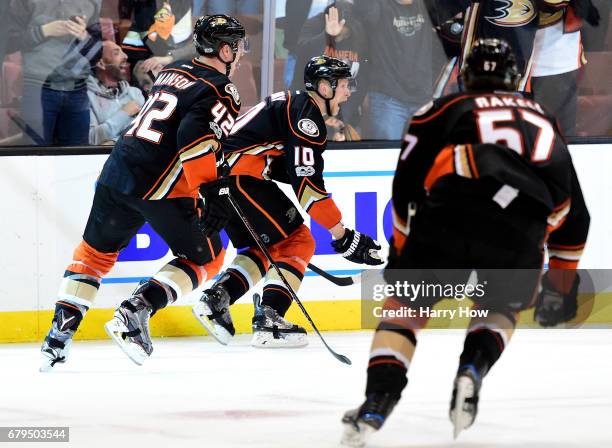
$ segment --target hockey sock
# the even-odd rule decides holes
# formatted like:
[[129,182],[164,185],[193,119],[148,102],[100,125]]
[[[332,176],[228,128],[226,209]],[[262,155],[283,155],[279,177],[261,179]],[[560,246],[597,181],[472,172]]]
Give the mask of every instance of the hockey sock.
[[284,317],[292,302],[292,299],[288,290],[282,286],[272,285],[267,285],[263,288],[263,292],[261,304],[273,308],[279,315]]
[[505,343],[499,332],[486,328],[479,328],[468,333],[465,339],[463,352],[460,357],[459,371],[469,366],[473,366],[480,376],[484,377],[499,358],[505,347]]
[[407,364],[399,358],[403,357],[397,353],[393,354],[389,349],[389,354],[385,355],[381,354],[370,358],[367,371],[366,396],[378,393],[387,393],[392,395],[395,399],[399,400],[401,394],[407,383]]
[[61,300],[56,303],[54,315],[52,322],[52,326],[45,340],[51,347],[60,348],[64,348],[64,343],[72,337],[77,330],[88,309],[88,307],[66,300]]
[[151,317],[155,314],[157,310],[161,309],[165,307],[176,300],[176,293],[172,288],[165,284],[154,279],[150,279],[150,280],[140,285],[133,294],[134,296],[138,295],[142,296],[147,303],[152,308]]
[[[276,310],[279,315],[284,317],[292,302],[292,296],[276,271],[273,267],[266,276],[266,283],[263,290],[262,301],[262,305],[267,305]],[[286,262],[276,262],[278,267],[294,292],[297,292],[301,284],[304,274],[296,267]]]
[[230,295],[230,306],[246,293],[263,278],[267,270],[267,266],[261,257],[259,257],[255,251],[249,249],[237,255],[230,265],[226,272],[229,276],[223,275],[221,278],[223,285]]
[[100,286],[101,280],[112,268],[119,253],[104,253],[97,250],[83,240],[74,251],[72,263],[66,269],[58,293],[58,299],[67,303],[72,303],[87,309],[91,307],[94,301]]
[[190,293],[194,290],[207,279],[207,273],[205,267],[188,260],[180,258],[175,258],[165,265],[154,275],[152,279],[143,286],[147,285],[147,289],[140,291],[140,287],[134,294],[140,293],[148,300],[153,308],[153,313],[158,310]]
[[231,305],[248,292],[249,288],[248,280],[239,271],[230,268],[221,277],[217,284],[221,284],[229,294],[230,298],[230,305]]
[[372,393],[390,393],[395,399],[399,400],[401,393],[407,384],[407,373],[417,341],[415,333],[411,330],[387,325],[383,328],[379,325],[374,339],[367,370],[368,377],[366,388],[366,396]]

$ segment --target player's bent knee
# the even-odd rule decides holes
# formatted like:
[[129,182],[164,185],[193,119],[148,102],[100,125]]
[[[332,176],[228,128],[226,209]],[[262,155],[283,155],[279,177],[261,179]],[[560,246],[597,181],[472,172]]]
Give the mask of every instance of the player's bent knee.
[[207,279],[211,279],[217,275],[220,272],[224,262],[225,253],[225,249],[221,249],[221,250],[212,261],[210,261],[203,266],[206,271],[207,275]]
[[286,240],[285,246],[289,246],[294,255],[299,257],[307,263],[310,261],[315,252],[316,244],[311,232],[303,223],[299,228],[294,231]]

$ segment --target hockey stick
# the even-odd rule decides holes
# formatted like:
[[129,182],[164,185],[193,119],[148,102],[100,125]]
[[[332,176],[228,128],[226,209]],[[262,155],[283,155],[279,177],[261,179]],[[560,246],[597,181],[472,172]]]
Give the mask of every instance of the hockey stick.
[[335,276],[314,265],[309,263],[308,268],[320,276],[324,278],[334,284],[338,286],[349,286],[355,284],[360,283],[360,274],[352,275],[353,276],[339,277]]
[[299,307],[304,315],[327,349],[336,359],[343,363],[350,365],[352,364],[351,360],[347,357],[334,351],[327,343],[314,323],[312,319],[283,274],[276,264],[259,236],[255,231],[245,214],[229,192],[228,193],[228,198],[230,203],[238,215],[252,237],[270,264],[275,270],[289,292],[292,298]]

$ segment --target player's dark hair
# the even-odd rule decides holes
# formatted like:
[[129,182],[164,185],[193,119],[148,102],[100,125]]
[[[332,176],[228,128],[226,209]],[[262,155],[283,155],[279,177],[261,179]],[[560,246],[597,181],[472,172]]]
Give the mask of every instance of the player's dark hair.
[[474,44],[470,53],[466,59],[461,74],[461,80],[466,90],[506,90],[510,91],[517,90],[520,79],[520,74],[517,67],[516,58],[511,47],[506,41],[499,39],[488,38],[486,39],[478,39]]

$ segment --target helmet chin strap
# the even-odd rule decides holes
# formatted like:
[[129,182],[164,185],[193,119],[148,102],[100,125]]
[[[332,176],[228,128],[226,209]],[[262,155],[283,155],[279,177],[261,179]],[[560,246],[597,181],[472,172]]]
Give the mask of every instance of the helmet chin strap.
[[226,73],[224,74],[229,77],[231,71],[232,65],[236,59],[237,55],[237,53],[236,52],[232,52],[233,56],[232,60],[228,62],[224,61],[223,60],[220,56],[219,52],[217,52],[216,57],[220,62],[224,63],[226,68]]
[[336,92],[336,88],[332,88],[333,94],[331,98],[326,98],[322,96],[319,92],[319,91],[318,87],[315,92],[319,97],[325,101],[326,110],[326,114],[331,117],[332,115],[333,117],[331,110],[331,100],[335,99]]

